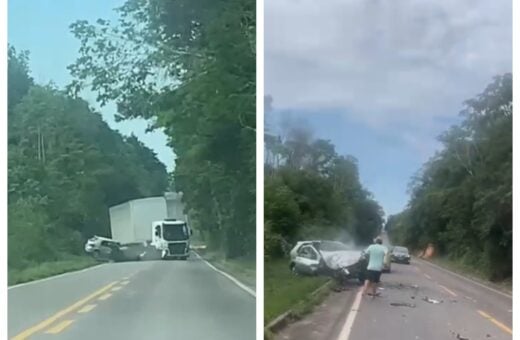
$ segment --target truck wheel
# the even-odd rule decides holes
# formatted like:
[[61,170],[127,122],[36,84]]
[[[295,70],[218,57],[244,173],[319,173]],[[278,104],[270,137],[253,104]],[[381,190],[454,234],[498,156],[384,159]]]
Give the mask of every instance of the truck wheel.
[[181,260],[186,261],[188,257],[189,256],[185,256],[181,257]]

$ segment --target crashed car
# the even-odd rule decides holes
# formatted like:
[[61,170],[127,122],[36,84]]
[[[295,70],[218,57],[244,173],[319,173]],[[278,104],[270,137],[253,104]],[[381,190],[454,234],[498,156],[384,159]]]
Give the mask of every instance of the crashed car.
[[109,238],[102,237],[98,236],[93,236],[92,238],[88,239],[85,245],[85,251],[93,256],[96,260],[101,261],[114,261],[116,262],[141,260],[143,253],[138,253],[129,245],[123,245],[120,243]]
[[331,241],[316,240],[314,241],[299,241],[290,253],[290,269],[293,273],[301,275],[321,275],[330,276],[340,281],[356,278],[362,283],[365,279],[366,275],[367,259],[360,250],[351,249],[341,242]]
[[399,263],[410,264],[410,261],[411,257],[407,248],[405,247],[397,246],[392,249],[391,257],[393,262]]

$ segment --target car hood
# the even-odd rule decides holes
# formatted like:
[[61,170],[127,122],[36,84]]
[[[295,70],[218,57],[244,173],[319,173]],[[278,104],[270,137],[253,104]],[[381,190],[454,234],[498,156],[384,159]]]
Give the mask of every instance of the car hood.
[[346,251],[331,251],[333,252],[325,251],[321,251],[322,256],[324,261],[328,267],[334,270],[337,269],[349,267],[359,262],[361,259],[362,252],[357,250],[348,250]]

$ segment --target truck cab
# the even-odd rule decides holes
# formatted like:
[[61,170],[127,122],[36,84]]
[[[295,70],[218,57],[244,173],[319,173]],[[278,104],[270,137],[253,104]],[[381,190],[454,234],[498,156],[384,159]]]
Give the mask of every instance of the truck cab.
[[189,257],[190,247],[190,240],[192,233],[192,231],[185,221],[181,221],[173,219],[165,219],[165,220],[153,222],[152,227],[152,245],[161,252],[161,256],[163,259],[170,258],[176,258],[185,260]]

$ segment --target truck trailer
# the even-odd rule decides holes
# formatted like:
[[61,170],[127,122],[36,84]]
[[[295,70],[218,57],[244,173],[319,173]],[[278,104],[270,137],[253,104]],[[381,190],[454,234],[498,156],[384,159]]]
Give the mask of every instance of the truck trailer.
[[[190,240],[192,233],[188,223],[187,217],[184,213],[184,206],[182,202],[182,193],[165,193],[165,196],[151,197],[133,200],[109,208],[111,238],[103,238],[104,244],[108,242],[112,245],[116,245],[130,255],[125,257],[133,258],[142,258],[147,254],[154,253],[162,258],[173,258],[188,259],[190,247]],[[98,253],[97,248],[99,236],[95,236],[86,243],[85,251],[92,253]]]

